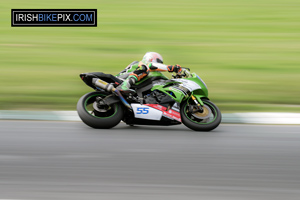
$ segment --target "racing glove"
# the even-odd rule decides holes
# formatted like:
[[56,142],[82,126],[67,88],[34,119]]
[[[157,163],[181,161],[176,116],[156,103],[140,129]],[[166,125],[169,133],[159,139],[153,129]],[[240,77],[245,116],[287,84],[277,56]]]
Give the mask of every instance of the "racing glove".
[[174,72],[178,74],[179,73],[183,70],[182,69],[180,65],[173,65],[175,66],[171,65],[168,65],[167,67],[169,72]]

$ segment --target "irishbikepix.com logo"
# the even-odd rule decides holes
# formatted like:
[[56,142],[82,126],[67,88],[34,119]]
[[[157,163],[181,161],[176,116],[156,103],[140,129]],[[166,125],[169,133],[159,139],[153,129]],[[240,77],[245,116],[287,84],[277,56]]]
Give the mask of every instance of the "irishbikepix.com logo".
[[97,9],[11,9],[11,26],[15,27],[18,26],[55,26],[59,27],[68,26],[97,26]]

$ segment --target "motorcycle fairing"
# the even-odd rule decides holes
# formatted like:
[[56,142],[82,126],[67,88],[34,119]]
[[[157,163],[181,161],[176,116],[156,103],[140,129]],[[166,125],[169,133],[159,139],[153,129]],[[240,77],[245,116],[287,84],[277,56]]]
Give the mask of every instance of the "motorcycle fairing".
[[178,111],[171,109],[167,110],[167,108],[158,104],[146,104],[142,105],[137,103],[132,103],[131,106],[133,110],[134,114],[134,117],[139,119],[152,120],[160,121],[162,118],[163,117],[167,118],[171,120],[175,120],[179,122],[181,122],[181,119],[180,114]]

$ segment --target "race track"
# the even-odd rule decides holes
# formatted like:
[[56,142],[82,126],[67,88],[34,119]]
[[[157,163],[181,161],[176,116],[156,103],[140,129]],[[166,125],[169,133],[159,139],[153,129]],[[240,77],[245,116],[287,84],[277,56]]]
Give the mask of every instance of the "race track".
[[158,127],[145,126],[131,127],[121,124],[114,129],[106,130],[98,130],[92,129],[79,122],[6,121],[0,121],[0,199],[99,200],[197,200],[201,199],[208,200],[281,200],[285,199],[292,200],[300,199],[300,126],[236,125],[222,125],[214,131],[208,133],[194,132],[182,126]]

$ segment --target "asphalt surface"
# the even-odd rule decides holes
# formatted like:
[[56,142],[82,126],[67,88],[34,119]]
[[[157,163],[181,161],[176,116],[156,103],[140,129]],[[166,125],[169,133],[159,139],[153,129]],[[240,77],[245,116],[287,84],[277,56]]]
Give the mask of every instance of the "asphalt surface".
[[130,200],[180,200],[204,199],[212,200],[239,200],[258,199],[265,200],[300,199],[300,126],[235,125],[222,125],[214,131],[208,133],[194,132],[182,126],[158,127],[145,126],[131,127],[121,124],[111,130],[98,130],[92,129],[79,122],[49,122],[27,121],[0,121],[0,199],[44,199],[67,200],[71,199],[86,200],[102,199],[109,200],[115,199]]

